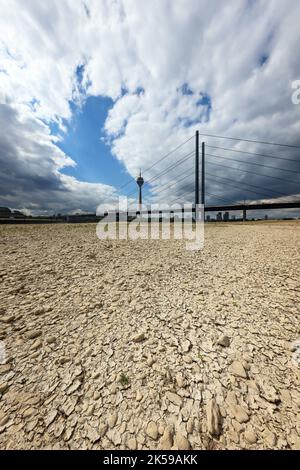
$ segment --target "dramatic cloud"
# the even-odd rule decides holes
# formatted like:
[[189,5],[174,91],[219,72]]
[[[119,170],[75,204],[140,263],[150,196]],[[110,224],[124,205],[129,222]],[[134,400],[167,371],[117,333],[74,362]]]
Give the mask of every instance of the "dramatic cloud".
[[66,211],[72,211],[77,208],[86,211],[97,205],[98,201],[104,198],[115,196],[113,188],[105,185],[81,182],[70,176],[65,175],[60,171],[66,166],[74,166],[75,162],[61,151],[55,144],[55,139],[50,135],[48,126],[36,117],[33,117],[31,109],[27,105],[17,106],[2,104],[0,108],[0,120],[1,124],[0,143],[1,191],[1,204],[28,210],[33,213],[49,213]]
[[[292,103],[292,81],[300,78],[299,29],[300,3],[296,0],[279,1],[275,0],[237,0],[233,2],[202,0],[102,1],[47,0],[43,1],[0,0],[0,101],[2,109],[0,114],[1,204],[35,210],[56,210],[93,209],[104,200],[115,198],[116,189],[100,184],[84,183],[64,174],[64,167],[77,164],[57,147],[56,136],[50,133],[55,122],[62,137],[72,116],[72,106],[81,106],[88,96],[111,97],[114,103],[107,117],[104,130],[113,155],[124,164],[130,176],[135,176],[142,167],[146,181],[150,180],[153,200],[191,200],[189,193],[193,188],[193,158],[188,158],[181,164],[159,176],[168,166],[193,150],[193,140],[153,167],[160,157],[193,135],[197,128],[200,133],[242,137],[248,139],[280,142],[300,146],[300,106]],[[299,193],[300,173],[299,150],[201,137],[207,143],[207,202],[271,199],[286,194],[292,198]],[[281,157],[277,159],[230,152],[212,147],[220,147]],[[225,162],[224,157],[235,159],[242,162]],[[258,163],[253,167],[243,161]],[[132,184],[127,192],[136,190]],[[166,190],[161,192],[161,185],[166,185]]]

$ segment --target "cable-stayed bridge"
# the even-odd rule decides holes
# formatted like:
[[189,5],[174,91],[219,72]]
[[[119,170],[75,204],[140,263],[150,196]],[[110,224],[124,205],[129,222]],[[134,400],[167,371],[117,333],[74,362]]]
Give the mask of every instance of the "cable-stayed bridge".
[[[300,146],[293,143],[282,143],[201,133],[197,130],[196,133],[153,162],[150,166],[142,170],[146,188],[146,205],[156,203],[165,203],[171,206],[175,204],[190,204],[192,208],[199,204],[203,204],[205,212],[241,211],[245,220],[249,210],[300,209]],[[124,194],[129,200],[136,200],[137,190],[135,178],[131,178],[119,188],[120,194]],[[134,186],[132,191],[124,193],[124,188]],[[149,210],[143,210],[142,213],[149,214]],[[174,213],[180,212],[180,209],[175,209]],[[152,209],[152,213],[158,212]]]

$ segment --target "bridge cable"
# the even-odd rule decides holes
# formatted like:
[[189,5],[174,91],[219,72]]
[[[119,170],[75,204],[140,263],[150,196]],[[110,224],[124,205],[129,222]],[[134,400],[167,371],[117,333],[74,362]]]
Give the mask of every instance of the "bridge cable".
[[287,144],[279,143],[264,141],[260,141],[248,139],[236,138],[232,137],[224,136],[209,134],[199,133],[199,135],[207,137],[217,138],[230,140],[247,142],[251,143],[255,143],[265,145],[270,145],[284,147],[298,149],[300,149],[300,146],[293,145]]
[[241,150],[236,149],[228,148],[221,147],[208,145],[206,143],[206,147],[209,148],[218,149],[222,150],[235,152],[237,153],[248,154],[250,155],[263,157],[277,159],[285,161],[297,162],[296,163],[300,164],[300,160],[292,159],[286,157],[282,157],[278,156],[264,154],[252,152]]

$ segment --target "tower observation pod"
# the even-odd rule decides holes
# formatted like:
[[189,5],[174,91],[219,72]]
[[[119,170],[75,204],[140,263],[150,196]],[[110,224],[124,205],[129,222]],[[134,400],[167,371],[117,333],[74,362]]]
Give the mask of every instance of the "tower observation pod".
[[139,209],[141,209],[142,203],[142,187],[144,183],[144,180],[142,176],[141,175],[141,170],[140,173],[136,181],[139,188],[138,201]]

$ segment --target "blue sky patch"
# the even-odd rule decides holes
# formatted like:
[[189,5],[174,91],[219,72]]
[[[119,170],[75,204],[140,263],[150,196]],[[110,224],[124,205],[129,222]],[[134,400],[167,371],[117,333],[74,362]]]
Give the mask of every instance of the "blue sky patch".
[[180,89],[183,95],[192,95],[194,94],[192,90],[189,86],[188,83],[184,83]]
[[259,61],[260,66],[263,66],[266,62],[267,64],[268,58],[269,60],[269,55],[265,54],[264,54],[260,56]]
[[210,115],[212,108],[212,104],[211,97],[206,93],[201,93],[200,96],[201,96],[199,100],[197,101],[196,105],[201,107],[201,113],[200,122],[209,122],[210,120]]
[[[70,103],[73,114],[72,120],[69,124],[67,134],[63,137],[62,141],[57,143],[57,146],[73,159],[77,163],[77,167],[67,167],[62,170],[62,173],[73,176],[82,181],[94,183],[102,183],[117,186],[121,185],[124,181],[124,174],[125,170],[123,166],[111,153],[110,148],[101,138],[105,137],[103,130],[106,119],[109,111],[113,105],[113,101],[109,98],[97,97],[88,97],[82,107],[78,107],[74,103]],[[58,124],[52,123],[51,128],[52,134],[57,135],[59,133]]]

